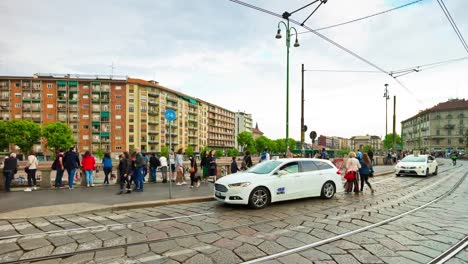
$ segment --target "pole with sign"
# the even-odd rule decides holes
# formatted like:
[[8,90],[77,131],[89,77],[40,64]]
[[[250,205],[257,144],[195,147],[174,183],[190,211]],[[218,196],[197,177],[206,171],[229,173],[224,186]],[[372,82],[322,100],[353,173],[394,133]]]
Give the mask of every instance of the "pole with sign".
[[[169,154],[172,149],[172,135],[171,133],[172,123],[176,118],[177,115],[176,115],[175,111],[171,109],[167,109],[164,114],[165,117],[168,122],[169,120]],[[171,200],[172,196],[172,170],[170,164],[169,166],[169,197]],[[170,157],[168,157],[168,160],[170,160]]]

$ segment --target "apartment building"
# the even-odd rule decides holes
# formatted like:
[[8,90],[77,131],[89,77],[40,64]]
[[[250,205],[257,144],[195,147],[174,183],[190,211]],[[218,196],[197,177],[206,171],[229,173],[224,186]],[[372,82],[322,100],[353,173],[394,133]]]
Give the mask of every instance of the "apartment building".
[[[56,74],[36,74],[32,77],[0,76],[0,120],[23,119],[32,120],[42,125],[53,122],[67,123],[72,130],[80,152],[102,150],[116,155],[126,150],[131,150],[138,146],[145,152],[160,152],[163,146],[169,146],[169,136],[174,149],[192,147],[196,153],[206,146],[210,148],[232,148],[235,144],[235,113],[218,106],[162,86],[156,82],[118,76]],[[164,116],[165,109],[173,109],[177,114],[177,118],[171,125],[172,130],[169,134],[169,125]],[[34,146],[35,152],[47,152],[43,143]]]
[[252,133],[252,123],[253,125],[252,115],[244,112],[236,112],[235,115],[235,148],[239,148],[237,140],[237,135],[243,132],[248,132]]
[[382,140],[379,136],[371,135],[367,135],[363,136],[354,136],[350,138],[350,144],[351,150],[355,151],[362,148],[367,145],[371,146],[373,150],[381,150],[383,149],[383,145]]
[[468,141],[468,100],[462,99],[454,99],[440,103],[433,107],[425,110],[401,122],[402,126],[402,136],[405,150],[413,150],[418,149],[425,152],[449,152],[453,150],[463,151],[467,147]]

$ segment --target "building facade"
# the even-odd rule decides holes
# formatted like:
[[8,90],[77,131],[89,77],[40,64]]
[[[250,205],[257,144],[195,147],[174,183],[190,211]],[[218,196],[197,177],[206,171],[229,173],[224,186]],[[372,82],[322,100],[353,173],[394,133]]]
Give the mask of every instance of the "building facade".
[[468,100],[462,99],[454,99],[439,104],[431,108],[425,110],[412,117],[401,122],[402,126],[402,134],[404,150],[420,150],[424,152],[449,152],[453,150],[464,151],[468,145]]
[[378,136],[373,136],[368,135],[364,136],[354,136],[350,138],[350,144],[351,150],[355,151],[363,148],[364,146],[369,145],[374,150],[382,150],[383,146],[383,144],[382,139]]
[[237,140],[237,135],[238,135],[243,132],[247,132],[252,133],[252,125],[253,121],[252,119],[252,115],[244,112],[236,112],[235,115],[235,149],[239,149],[238,143]]
[[[99,149],[116,154],[139,147],[145,152],[160,152],[162,147],[168,146],[170,137],[174,149],[192,147],[195,152],[199,152],[203,148],[233,148],[235,144],[235,113],[221,107],[159,85],[157,82],[118,76],[75,75],[67,74],[36,74],[31,77],[0,76],[0,120],[25,119],[32,120],[42,125],[55,122],[65,122],[72,130],[80,152],[88,151],[95,152]],[[163,114],[168,108],[177,112],[177,118],[170,126]],[[48,152],[42,142],[33,148],[37,152]]]

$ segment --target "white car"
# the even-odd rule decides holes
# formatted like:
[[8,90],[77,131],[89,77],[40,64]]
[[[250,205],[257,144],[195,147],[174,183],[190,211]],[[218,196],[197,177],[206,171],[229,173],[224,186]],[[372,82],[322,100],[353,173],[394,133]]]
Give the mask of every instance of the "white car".
[[436,160],[433,156],[427,155],[408,155],[397,163],[395,167],[396,172],[396,176],[404,175],[427,176],[431,174],[437,175],[438,171],[438,164]]
[[214,196],[218,201],[231,204],[247,204],[254,208],[262,208],[273,202],[309,197],[320,196],[329,199],[333,197],[335,193],[343,191],[341,172],[329,160],[299,158],[301,159],[282,159],[265,161],[258,164],[246,171],[225,176],[216,181],[215,185]]

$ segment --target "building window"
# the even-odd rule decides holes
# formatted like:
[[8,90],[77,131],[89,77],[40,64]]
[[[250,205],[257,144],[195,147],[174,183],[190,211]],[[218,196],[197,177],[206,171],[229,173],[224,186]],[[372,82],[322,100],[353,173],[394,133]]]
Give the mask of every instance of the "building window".
[[82,118],[85,119],[89,119],[89,115],[83,115]]
[[15,97],[21,97],[22,96],[21,93],[15,93]]
[[50,109],[54,108],[53,107],[53,104],[47,104],[47,108]]
[[449,139],[447,141],[449,146],[450,144],[451,146],[451,139]]
[[83,99],[89,99],[89,95],[88,94],[84,94],[83,97]]
[[121,136],[115,136],[116,141],[117,140],[121,140]]
[[116,99],[120,100],[122,97],[121,95],[116,95],[115,98]]
[[89,104],[83,104],[82,107],[84,109],[89,109]]
[[115,118],[116,120],[120,120],[121,119],[121,115],[116,115]]
[[115,110],[121,110],[121,105],[115,105]]
[[451,136],[451,130],[448,130],[448,135]]
[[83,137],[83,140],[88,140],[89,139],[89,135],[83,135],[82,139]]
[[440,130],[436,130],[436,135],[439,136],[440,134]]
[[122,147],[120,146],[116,146],[116,150],[122,150]]
[[48,89],[53,88],[53,84],[47,84],[47,88],[50,88]]
[[115,128],[117,130],[121,130],[121,126],[120,125],[116,125]]
[[82,88],[83,87],[85,89],[89,89],[89,85],[87,84],[83,84]]
[[49,119],[53,119],[53,115],[51,114],[47,114],[47,118]]
[[447,119],[452,119],[452,115],[450,114],[448,114],[447,117]]
[[131,135],[129,137],[129,142],[132,143],[134,142],[134,137],[135,136]]
[[89,129],[89,125],[83,125],[83,129],[88,130]]
[[147,108],[146,106],[141,106],[141,110],[142,112],[146,112]]
[[121,90],[122,89],[121,86],[117,86],[116,85],[115,90]]
[[19,103],[15,103],[15,107],[17,108],[21,108],[21,104]]
[[129,112],[134,112],[134,106],[129,106]]
[[49,98],[53,98],[53,94],[47,94],[48,99]]

